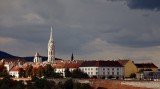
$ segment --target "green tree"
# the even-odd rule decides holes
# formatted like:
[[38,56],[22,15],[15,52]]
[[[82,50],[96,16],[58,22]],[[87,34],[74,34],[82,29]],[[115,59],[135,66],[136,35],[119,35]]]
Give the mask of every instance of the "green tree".
[[49,64],[47,64],[44,68],[44,69],[43,73],[45,77],[52,77],[53,76],[55,72],[53,67]]
[[24,77],[25,76],[25,72],[23,68],[20,68],[19,71],[19,77]]
[[44,76],[43,75],[44,68],[41,66],[39,66],[36,72],[36,76],[40,77]]
[[69,79],[65,81],[64,84],[64,89],[73,89],[73,84],[74,84],[72,79]]
[[74,70],[73,70],[72,74],[72,78],[89,78],[88,74],[83,72],[79,69],[78,68]]
[[71,77],[71,71],[70,73],[69,68],[66,68],[65,71],[65,77]]
[[59,83],[57,84],[55,89],[65,89],[62,87],[64,87],[63,83],[60,81],[61,82],[57,82]]
[[32,65],[28,65],[26,69],[25,75],[27,76],[25,77],[31,77],[33,66]]
[[79,89],[92,89],[92,87],[88,84],[82,84]]
[[0,77],[4,77],[9,75],[5,66],[4,68],[4,65],[0,65]]
[[131,73],[129,77],[132,78],[136,78],[136,74],[135,73]]

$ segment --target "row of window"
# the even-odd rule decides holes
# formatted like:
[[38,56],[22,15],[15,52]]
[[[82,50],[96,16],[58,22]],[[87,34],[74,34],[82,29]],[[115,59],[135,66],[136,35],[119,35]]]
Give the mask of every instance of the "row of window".
[[10,72],[11,75],[15,75],[19,73],[18,72]]
[[[82,71],[93,70],[94,68],[81,68]],[[108,70],[108,72],[111,68],[106,68],[102,68],[102,70]],[[119,71],[119,68],[112,68],[112,69],[112,70],[116,70]],[[94,69],[98,70],[98,68],[96,68]]]
[[[119,72],[112,72],[112,74],[109,72],[103,72],[102,76],[103,75],[120,75]],[[93,72],[85,72],[89,75],[93,75]],[[96,75],[98,75],[98,72],[96,72]]]

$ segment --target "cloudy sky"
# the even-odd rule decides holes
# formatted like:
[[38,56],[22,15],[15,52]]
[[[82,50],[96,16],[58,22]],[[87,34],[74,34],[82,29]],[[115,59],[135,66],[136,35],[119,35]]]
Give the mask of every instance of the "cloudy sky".
[[54,31],[53,32],[55,42],[56,50],[56,57],[66,59],[70,59],[71,53],[73,52],[75,56],[75,59],[83,59],[92,60],[90,59],[113,60],[126,58],[130,58],[137,62],[153,62],[160,66],[160,0],[0,0],[0,50],[19,56],[31,56],[38,52],[45,57],[47,54],[47,47],[50,31],[50,27],[52,26]]

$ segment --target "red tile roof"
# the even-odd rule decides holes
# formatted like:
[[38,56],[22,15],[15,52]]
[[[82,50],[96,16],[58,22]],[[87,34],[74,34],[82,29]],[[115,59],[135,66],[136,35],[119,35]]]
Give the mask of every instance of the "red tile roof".
[[87,61],[83,62],[80,66],[81,67],[124,67],[117,61]]
[[81,63],[57,63],[59,64],[54,64],[53,67],[56,68],[79,68],[80,64]]
[[20,71],[18,70],[22,67],[16,66],[13,67],[9,70],[12,71]]

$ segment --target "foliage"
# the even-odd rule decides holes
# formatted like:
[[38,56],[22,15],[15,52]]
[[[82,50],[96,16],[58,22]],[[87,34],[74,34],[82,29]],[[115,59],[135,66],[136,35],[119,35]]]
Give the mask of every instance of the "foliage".
[[88,84],[81,84],[77,82],[75,82],[71,79],[67,79],[64,83],[60,82],[56,84],[54,81],[45,79],[46,78],[41,79],[43,78],[34,77],[36,76],[32,77],[32,80],[28,81],[27,80],[27,85],[25,85],[23,81],[15,81],[11,79],[9,78],[11,77],[6,76],[8,77],[3,78],[5,79],[0,80],[0,89],[92,89],[90,85]]
[[79,69],[78,68],[74,70],[73,69],[72,76],[70,77],[75,78],[89,78],[88,74],[83,72]]
[[4,77],[9,75],[5,66],[4,68],[4,65],[0,65],[0,77]]
[[19,77],[24,77],[25,76],[25,72],[23,68],[20,68],[19,71]]
[[129,77],[132,78],[136,78],[136,74],[135,73],[131,73]]
[[66,68],[65,71],[65,77],[71,77],[71,71],[70,73],[69,68]]
[[1,81],[0,79],[0,89],[24,89],[24,85],[22,81],[13,81],[12,78],[11,80],[9,76],[4,77]]
[[73,89],[73,80],[71,79],[69,79],[65,81],[64,85],[64,89]]
[[47,77],[60,78],[61,78],[61,75],[60,74],[55,72],[54,68],[49,64],[47,64],[44,68],[42,73],[43,75],[43,76]]
[[92,89],[92,87],[88,84],[82,84],[79,89]]
[[111,75],[106,78],[111,79],[116,78],[113,76]]
[[25,75],[26,77],[30,77],[32,73],[33,66],[32,65],[28,65],[26,69]]

